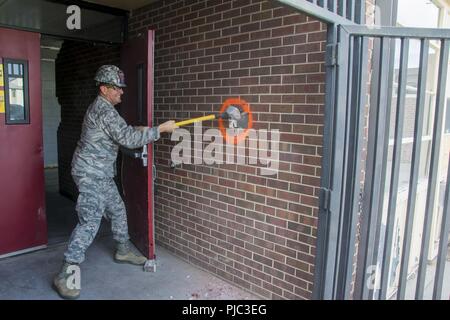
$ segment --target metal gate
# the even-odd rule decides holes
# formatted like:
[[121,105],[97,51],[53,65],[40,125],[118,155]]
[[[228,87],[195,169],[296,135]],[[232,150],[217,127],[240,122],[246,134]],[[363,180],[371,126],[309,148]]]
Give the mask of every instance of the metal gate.
[[[325,151],[329,156],[329,178],[323,180],[319,221],[319,239],[315,299],[441,299],[443,282],[450,224],[449,191],[450,173],[448,169],[450,142],[450,121],[444,119],[450,92],[447,88],[447,75],[449,61],[450,29],[438,29],[350,26],[338,26],[337,44],[329,44],[329,58],[326,66],[335,68],[335,74],[328,77],[328,93],[332,93],[334,107],[327,123],[330,139]],[[427,286],[431,290],[432,296],[426,294]]]

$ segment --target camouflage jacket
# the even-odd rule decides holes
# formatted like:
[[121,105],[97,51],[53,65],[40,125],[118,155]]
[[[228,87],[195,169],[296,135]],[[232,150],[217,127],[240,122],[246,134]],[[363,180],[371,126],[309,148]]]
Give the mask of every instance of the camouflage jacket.
[[89,107],[85,115],[83,122],[81,136],[74,153],[72,161],[72,174],[77,176],[114,177],[116,172],[115,167],[119,146],[123,146],[132,149],[141,147],[144,145],[159,139],[160,133],[158,128],[147,128],[142,131],[136,129],[132,126],[126,124],[125,120],[121,117],[113,105],[104,98],[99,95]]

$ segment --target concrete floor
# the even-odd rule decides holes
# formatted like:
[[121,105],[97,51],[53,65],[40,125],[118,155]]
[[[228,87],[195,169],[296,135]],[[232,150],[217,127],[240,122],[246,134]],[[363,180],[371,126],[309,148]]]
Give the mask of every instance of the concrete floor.
[[[143,272],[142,267],[113,263],[114,242],[107,222],[103,220],[101,228],[93,244],[88,250],[86,260],[81,266],[81,285],[82,291],[80,299],[115,299],[188,300],[257,300],[261,298],[228,283],[209,273],[195,267],[178,258],[162,247],[156,246],[157,264],[156,273]],[[61,299],[51,287],[52,278],[59,271],[70,234],[77,222],[74,202],[59,195],[57,184],[57,169],[46,170],[46,193],[49,245],[47,249],[8,258],[0,259],[0,299],[4,300],[13,299]],[[445,273],[442,299],[450,298],[450,262],[450,247],[449,249]],[[425,299],[431,298],[435,264],[428,267],[425,295]],[[415,279],[414,277],[407,282],[407,299],[414,299]]]
[[[103,219],[101,228],[94,242],[88,250],[85,261],[81,266],[81,294],[80,299],[107,299],[196,300],[259,300],[260,298],[228,283],[213,275],[191,265],[178,258],[162,247],[156,246],[156,273],[144,272],[142,267],[123,264],[114,263],[113,254],[115,244],[110,231],[110,225]],[[74,202],[58,194],[57,169],[46,170],[46,196],[49,242],[48,248],[42,250],[7,258],[0,260],[0,300],[31,299],[61,299],[51,287],[53,277],[59,271],[70,234],[77,222]]]
[[[144,272],[142,267],[124,264],[118,264],[113,262],[114,241],[110,235],[102,237],[97,237],[87,253],[85,262],[81,266],[81,299],[97,300],[110,299],[114,300],[119,299],[123,300],[134,299],[169,300],[259,300],[259,298],[189,264],[177,258],[161,247],[156,247],[157,263],[156,272]],[[51,287],[52,278],[59,270],[66,244],[54,245],[47,249],[0,260],[0,300],[18,299],[22,300],[35,299],[42,300],[61,299]]]

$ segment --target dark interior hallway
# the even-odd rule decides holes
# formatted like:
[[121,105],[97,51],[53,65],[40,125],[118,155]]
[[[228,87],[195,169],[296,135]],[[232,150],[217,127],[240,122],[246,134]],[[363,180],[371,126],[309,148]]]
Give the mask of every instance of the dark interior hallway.
[[[45,170],[46,209],[48,226],[48,246],[67,242],[72,232],[78,221],[77,215],[75,208],[76,203],[68,198],[63,196],[59,193],[58,180],[58,168],[49,168]],[[111,234],[109,221],[103,219],[97,238]]]

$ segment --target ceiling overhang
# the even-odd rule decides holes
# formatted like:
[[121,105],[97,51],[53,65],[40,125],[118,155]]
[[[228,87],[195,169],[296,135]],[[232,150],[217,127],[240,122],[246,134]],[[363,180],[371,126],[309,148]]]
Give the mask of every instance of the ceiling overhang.
[[[120,1],[107,0],[103,1],[99,0],[88,2],[84,1],[48,0],[0,0],[0,27],[12,28],[37,32],[46,35],[69,39],[111,43],[122,43],[124,39],[127,22],[127,18],[128,10],[124,10],[125,6],[117,7],[112,7],[104,4],[112,5]],[[147,4],[150,1],[130,1],[132,2],[127,6],[131,8],[136,5]],[[71,5],[77,6],[76,11],[68,10]],[[74,19],[78,19],[79,23],[77,26]],[[79,12],[76,17],[75,12]]]
[[153,2],[155,2],[158,0],[104,0],[85,0],[88,2],[109,7],[116,8],[129,11],[137,9],[145,6]]

